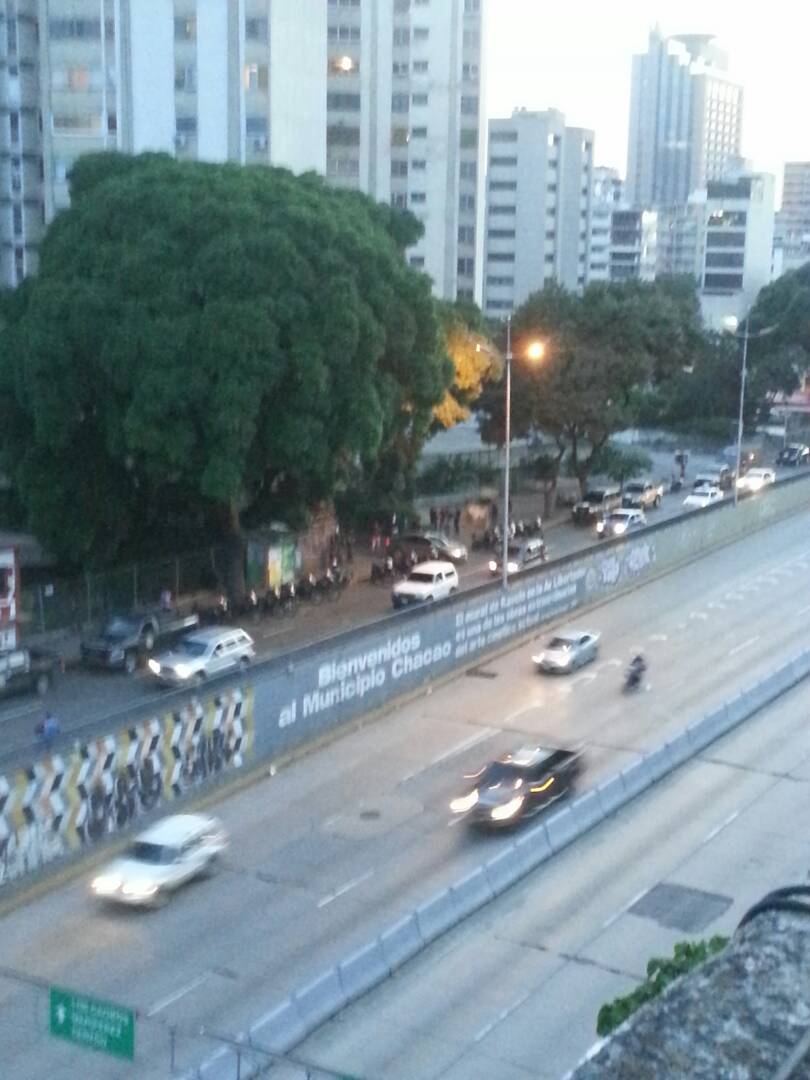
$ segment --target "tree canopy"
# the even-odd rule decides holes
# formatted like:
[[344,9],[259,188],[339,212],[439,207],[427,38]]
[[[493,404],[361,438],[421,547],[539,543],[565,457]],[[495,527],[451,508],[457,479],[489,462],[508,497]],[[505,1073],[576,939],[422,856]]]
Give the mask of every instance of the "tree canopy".
[[486,383],[499,374],[501,366],[486,333],[481,312],[475,305],[467,302],[445,303],[438,304],[446,351],[453,364],[454,378],[452,385],[446,390],[443,400],[434,409],[434,417],[437,427],[446,429],[469,418],[472,404],[479,398]]
[[0,446],[37,532],[55,553],[75,561],[107,561],[134,550],[238,532],[241,525],[282,515],[293,521],[359,471],[371,482],[394,461],[413,460],[454,375],[442,341],[428,279],[407,266],[401,251],[420,235],[417,220],[356,193],[335,191],[313,174],[297,178],[285,170],[177,162],[167,156],[106,154],[82,157],[71,172],[71,208],[57,216],[42,244],[39,274],[3,307],[5,322],[0,331]]

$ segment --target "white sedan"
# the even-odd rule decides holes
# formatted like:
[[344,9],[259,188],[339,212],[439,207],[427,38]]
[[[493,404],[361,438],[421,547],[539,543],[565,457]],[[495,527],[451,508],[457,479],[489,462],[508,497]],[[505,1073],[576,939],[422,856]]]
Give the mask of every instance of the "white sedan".
[[173,892],[189,881],[206,873],[216,858],[227,846],[228,838],[220,822],[211,816],[195,814],[173,815],[156,824],[136,838],[123,853],[94,878],[91,885],[93,893],[102,900],[136,906],[160,907]]
[[539,671],[563,674],[568,673],[597,658],[599,634],[589,631],[579,630],[559,631],[542,651],[531,658]]
[[704,508],[722,500],[724,497],[723,492],[716,486],[697,487],[684,501],[683,505],[686,507],[697,508]]
[[776,476],[774,470],[767,468],[752,468],[743,476],[737,480],[737,487],[741,494],[753,494],[761,490],[767,485],[775,482]]

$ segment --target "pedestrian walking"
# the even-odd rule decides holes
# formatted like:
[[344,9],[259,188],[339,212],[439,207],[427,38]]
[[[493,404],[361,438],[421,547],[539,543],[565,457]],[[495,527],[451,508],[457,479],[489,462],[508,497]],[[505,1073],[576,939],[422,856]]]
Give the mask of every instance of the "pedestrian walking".
[[455,536],[458,537],[460,533],[461,509],[457,507],[454,513],[454,528]]
[[61,726],[58,721],[50,712],[46,712],[44,719],[36,725],[35,732],[46,749],[50,750],[61,731]]
[[435,530],[438,524],[438,519],[437,510],[435,506],[431,506],[429,510],[429,516],[430,524],[431,528]]
[[379,523],[375,521],[372,528],[371,539],[371,549],[373,555],[379,552],[381,547],[381,535]]
[[493,528],[498,525],[499,515],[499,511],[497,502],[493,501],[490,507],[490,523]]

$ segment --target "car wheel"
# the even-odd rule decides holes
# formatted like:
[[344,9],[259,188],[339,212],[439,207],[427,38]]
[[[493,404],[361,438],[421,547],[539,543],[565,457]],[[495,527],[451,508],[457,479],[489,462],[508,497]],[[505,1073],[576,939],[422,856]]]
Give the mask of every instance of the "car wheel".
[[138,665],[138,660],[137,653],[133,650],[131,650],[126,652],[124,660],[124,667],[125,671],[129,676],[136,672]]
[[239,668],[241,672],[245,672],[249,665],[249,658],[246,656],[242,656],[239,661]]
[[425,598],[425,602],[432,602],[434,599],[433,595],[429,595]]
[[152,910],[159,910],[165,907],[169,901],[170,895],[169,891],[164,889],[165,890],[159,890],[149,905]]
[[193,677],[194,685],[198,687],[204,684],[206,680],[206,675],[204,671],[198,671]]
[[42,673],[37,677],[35,686],[37,694],[40,696],[44,696],[50,688],[51,684],[51,679],[49,675]]
[[148,652],[154,648],[155,640],[155,635],[152,629],[148,629],[143,632],[142,639],[143,648]]
[[656,509],[660,508],[661,502],[661,497],[662,496],[658,495],[655,500],[655,501],[654,505]]

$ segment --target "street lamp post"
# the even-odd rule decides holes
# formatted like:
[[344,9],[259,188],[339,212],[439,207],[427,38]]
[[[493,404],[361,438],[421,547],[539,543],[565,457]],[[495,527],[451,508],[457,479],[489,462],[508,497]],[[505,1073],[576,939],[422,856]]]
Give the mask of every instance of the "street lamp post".
[[776,325],[767,327],[755,333],[750,332],[747,318],[743,334],[734,333],[739,324],[735,316],[731,316],[724,320],[725,327],[738,340],[743,341],[737,435],[736,456],[736,468],[734,480],[734,506],[738,506],[739,496],[738,484],[740,477],[744,415],[745,390],[747,378],[747,365],[748,343],[751,338],[758,339],[769,335],[777,329]]
[[505,462],[503,508],[502,563],[502,587],[505,591],[508,587],[508,553],[510,517],[509,512],[510,486],[510,471],[511,463],[510,459],[511,437],[511,369],[513,356],[512,351],[512,314],[507,316],[507,338],[505,360],[506,371],[505,388]]

